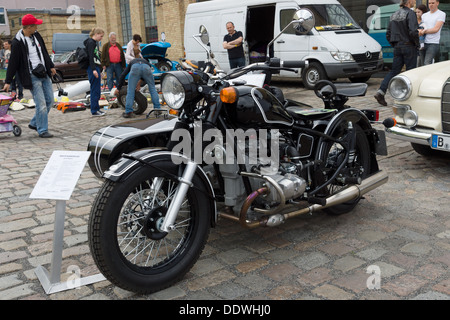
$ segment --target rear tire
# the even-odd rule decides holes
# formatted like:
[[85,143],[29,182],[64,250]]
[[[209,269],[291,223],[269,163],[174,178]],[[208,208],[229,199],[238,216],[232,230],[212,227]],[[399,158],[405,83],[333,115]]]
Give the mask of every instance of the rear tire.
[[[354,168],[353,173],[354,171],[353,177],[359,177],[363,179],[369,174],[371,166],[370,148],[366,134],[358,124],[353,124],[356,131],[355,155],[354,159],[351,163],[346,165],[343,170],[350,168]],[[327,178],[331,177],[342,162],[344,158],[344,151],[341,145],[337,143],[327,142],[323,142],[319,159],[325,162],[325,170]],[[325,212],[331,215],[339,215],[350,212],[359,202],[361,198],[356,198],[358,199],[323,209]],[[337,193],[349,185],[336,181],[325,187],[327,190],[327,197]],[[343,137],[346,133],[346,126],[342,125],[336,128],[332,134],[333,137]]]

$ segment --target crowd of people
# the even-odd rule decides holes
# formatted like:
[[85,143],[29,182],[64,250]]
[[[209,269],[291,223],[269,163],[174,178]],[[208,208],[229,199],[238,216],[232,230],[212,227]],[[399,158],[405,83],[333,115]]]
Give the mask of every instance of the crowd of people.
[[411,9],[415,6],[415,0],[400,0],[400,9],[391,15],[385,36],[394,49],[394,55],[391,69],[382,82],[374,97],[381,106],[388,106],[385,97],[390,80],[401,72],[403,67],[407,70],[420,66],[427,65],[439,61],[440,36],[442,28],[445,22],[446,16],[445,12],[438,9],[439,4],[439,0],[428,0],[428,8],[422,4],[416,7],[415,12]]
[[[57,74],[42,37],[36,29],[44,22],[27,13],[22,19],[22,27],[12,40],[3,42],[3,47],[0,51],[0,67],[7,70],[3,91],[11,91],[12,95],[18,99],[23,99],[23,88],[31,90],[36,107],[35,114],[28,126],[31,130],[36,130],[40,137],[49,139],[53,136],[48,130],[48,114],[54,102],[51,76]],[[124,53],[115,33],[111,32],[106,43],[100,48],[100,44],[105,34],[104,29],[96,27],[91,30],[90,37],[84,42],[89,59],[86,70],[90,85],[91,102],[90,109],[92,116],[105,116],[99,105],[101,90],[102,71],[106,73],[107,85],[109,90],[117,88],[116,95],[123,86],[126,76],[129,76],[125,111],[122,117],[129,118],[134,116],[132,107],[136,91],[147,82],[155,109],[160,108],[159,99],[155,86],[155,82],[149,62],[142,57],[140,45],[143,39],[137,34],[128,42],[126,52]],[[383,80],[374,97],[380,105],[387,106],[385,96],[390,80],[400,72],[404,66],[409,69],[439,61],[439,52],[440,34],[447,14],[438,9],[439,0],[428,0],[428,8],[421,4],[413,11],[415,0],[400,0],[400,8],[391,16],[386,35],[387,39],[394,49],[393,67]],[[228,51],[230,67],[235,68],[245,66],[245,57],[243,49],[243,33],[235,29],[233,22],[229,21],[226,25],[227,34],[223,37],[223,48]]]
[[[48,122],[48,114],[54,103],[54,96],[52,84],[52,78],[56,73],[55,67],[46,47],[44,40],[37,30],[44,21],[26,13],[22,18],[22,27],[12,40],[4,41],[3,48],[0,52],[0,67],[7,70],[3,90],[7,92],[11,91],[11,95],[18,99],[23,99],[23,89],[29,89],[35,104],[35,114],[28,125],[30,129],[35,130],[41,138],[52,138],[53,134],[49,133]],[[84,42],[88,58],[86,70],[90,85],[90,109],[92,116],[96,117],[105,115],[100,106],[102,71],[107,73],[107,86],[111,90],[115,87],[119,89],[123,86],[125,77],[129,75],[127,92],[126,109],[123,114],[124,118],[134,117],[132,106],[134,102],[134,92],[147,83],[155,109],[160,109],[159,97],[155,85],[154,79],[149,62],[142,57],[140,46],[142,39],[140,35],[135,34],[127,46],[125,54],[117,40],[117,36],[113,31],[109,35],[109,41],[104,44],[100,51],[100,45],[105,33],[102,28],[96,27],[91,30],[90,35]],[[116,90],[117,95],[120,90]]]

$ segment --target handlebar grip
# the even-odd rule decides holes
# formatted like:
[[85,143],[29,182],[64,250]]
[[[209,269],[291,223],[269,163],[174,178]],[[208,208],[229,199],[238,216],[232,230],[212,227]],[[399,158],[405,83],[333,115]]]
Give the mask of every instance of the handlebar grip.
[[306,64],[305,61],[282,61],[282,67],[287,68],[304,68]]

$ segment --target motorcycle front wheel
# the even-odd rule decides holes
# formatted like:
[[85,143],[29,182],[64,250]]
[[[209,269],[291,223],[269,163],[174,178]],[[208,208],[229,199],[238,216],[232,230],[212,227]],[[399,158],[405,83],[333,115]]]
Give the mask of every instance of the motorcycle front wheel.
[[[175,194],[179,182],[174,180],[166,173],[178,174],[177,169],[170,163],[158,163],[159,167],[165,171],[150,167],[142,167],[123,182],[114,182],[107,180],[99,191],[91,211],[88,229],[90,249],[98,268],[109,281],[126,290],[138,293],[150,293],[164,289],[181,280],[198,259],[207,241],[211,224],[210,219],[211,213],[204,209],[209,207],[207,197],[197,188],[190,188],[183,202],[174,225],[175,229],[167,233],[159,231],[168,208]],[[203,182],[194,175],[193,184],[198,186]]]

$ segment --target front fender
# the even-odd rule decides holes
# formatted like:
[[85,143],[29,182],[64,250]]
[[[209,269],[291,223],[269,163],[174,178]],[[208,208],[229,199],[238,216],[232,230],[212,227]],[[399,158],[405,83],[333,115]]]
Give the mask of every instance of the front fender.
[[[192,160],[182,155],[163,148],[151,148],[149,149],[142,149],[128,154],[128,157],[122,157],[103,174],[103,178],[108,179],[115,182],[124,181],[129,178],[131,174],[140,168],[146,165],[143,162],[157,166],[158,162],[172,163],[174,166],[179,167],[179,163],[186,163]],[[211,183],[202,167],[198,165],[197,167],[196,174],[201,180],[203,182],[203,186],[193,186],[198,190],[202,191],[210,199],[209,204],[210,208],[204,208],[213,213],[212,214],[212,227],[215,226],[218,217],[214,190]],[[175,159],[177,163],[174,162]]]

